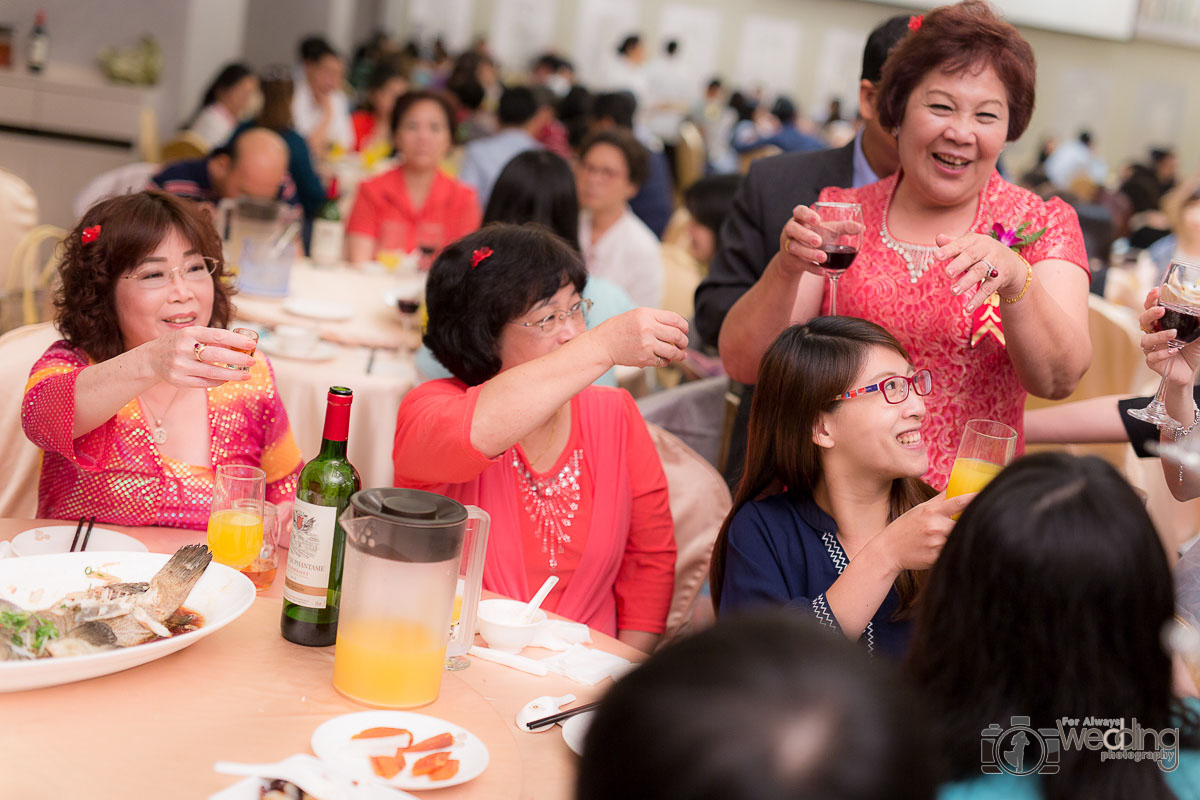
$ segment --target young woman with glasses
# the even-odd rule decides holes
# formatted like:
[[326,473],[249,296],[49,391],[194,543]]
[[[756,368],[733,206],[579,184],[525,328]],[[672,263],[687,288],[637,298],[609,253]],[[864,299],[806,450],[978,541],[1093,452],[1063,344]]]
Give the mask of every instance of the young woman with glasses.
[[76,519],[87,516],[115,524],[205,529],[209,515],[215,466],[227,464],[262,466],[267,475],[267,501],[290,504],[302,462],[266,358],[253,354],[255,342],[225,329],[233,315],[218,235],[207,213],[197,204],[160,192],[143,192],[109,199],[93,206],[64,241],[55,322],[63,336],[34,365],[23,401],[22,421],[27,437],[45,451],[39,483],[39,518]]
[[483,507],[492,517],[484,587],[526,601],[551,573],[561,578],[543,606],[649,652],[664,627],[673,587],[675,550],[665,477],[649,434],[632,398],[624,391],[591,384],[614,365],[653,366],[683,359],[687,345],[687,321],[672,312],[641,307],[587,329],[584,317],[591,303],[580,296],[588,276],[577,251],[541,226],[496,223],[446,246],[431,268],[426,295],[429,318],[424,342],[454,377],[425,383],[405,396],[399,412],[393,453],[396,485],[432,491]]
[[747,463],[730,512],[716,542],[710,578],[714,605],[719,614],[764,604],[796,606],[812,613],[821,623],[865,644],[867,649],[897,658],[904,654],[921,572],[934,563],[953,525],[953,518],[974,495],[948,500],[920,480],[929,463],[923,432],[925,399],[935,384],[931,372],[911,363],[905,350],[891,334],[874,323],[851,317],[820,317],[784,330],[764,355],[750,417]]

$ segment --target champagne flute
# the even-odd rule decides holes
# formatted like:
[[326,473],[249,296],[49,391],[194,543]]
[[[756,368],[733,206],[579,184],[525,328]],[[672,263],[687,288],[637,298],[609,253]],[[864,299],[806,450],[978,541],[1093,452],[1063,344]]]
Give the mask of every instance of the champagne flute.
[[264,524],[265,474],[261,468],[247,465],[218,465],[215,470],[211,510],[207,528],[207,543],[215,561],[240,570],[251,565],[259,555],[262,548]]
[[1142,409],[1129,409],[1128,414],[1137,419],[1168,429],[1182,427],[1180,423],[1172,418],[1167,411],[1164,401],[1167,385],[1167,376],[1179,350],[1200,336],[1200,265],[1173,259],[1160,286],[1159,305],[1165,309],[1164,315],[1153,323],[1156,332],[1171,329],[1176,329],[1176,337],[1167,343],[1172,355],[1164,365],[1162,378],[1155,396],[1149,405]]
[[973,419],[967,423],[947,485],[946,499],[980,491],[1014,459],[1017,432],[1011,426],[991,420]]
[[817,202],[812,207],[822,220],[815,229],[822,239],[820,249],[827,254],[823,269],[830,282],[830,315],[837,315],[837,288],[839,278],[853,263],[861,247],[864,228],[862,206],[857,203],[831,202]]

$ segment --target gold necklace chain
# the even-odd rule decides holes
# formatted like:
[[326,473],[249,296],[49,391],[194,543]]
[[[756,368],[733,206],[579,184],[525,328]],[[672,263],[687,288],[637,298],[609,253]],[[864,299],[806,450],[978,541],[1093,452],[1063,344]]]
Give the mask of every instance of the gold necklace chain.
[[548,441],[546,445],[537,456],[529,462],[531,467],[535,464],[539,462],[542,457],[548,452],[554,443],[557,429],[557,423],[561,410],[561,406],[555,413],[552,419],[551,429]]
[[146,398],[140,397],[141,402],[150,413],[151,418],[154,420],[155,426],[152,431],[152,435],[156,443],[163,444],[167,441],[168,434],[163,425],[163,421],[176,400],[180,392],[179,387],[176,387],[174,394],[164,410],[161,416],[155,413]]

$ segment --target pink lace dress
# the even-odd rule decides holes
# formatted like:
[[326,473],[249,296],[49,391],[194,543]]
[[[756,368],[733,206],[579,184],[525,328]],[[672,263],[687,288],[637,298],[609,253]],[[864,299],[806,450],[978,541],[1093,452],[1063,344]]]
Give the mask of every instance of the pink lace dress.
[[260,356],[246,382],[230,382],[207,391],[211,465],[190,465],[161,455],[139,401],[133,400],[96,430],[72,440],[75,380],[91,362],[87,356],[63,340],[52,345],[33,366],[22,405],[22,423],[28,439],[45,451],[39,483],[38,512],[39,518],[74,519],[95,515],[98,521],[124,525],[205,529],[213,492],[213,466],[224,464],[258,465],[266,472],[266,500],[276,503],[292,501],[302,461],[267,361]]
[[[949,291],[954,282],[944,272],[948,262],[928,260],[924,271],[919,257],[911,267],[901,252],[917,249],[904,247],[886,230],[886,213],[898,181],[898,174],[858,189],[825,188],[819,200],[861,203],[866,227],[862,248],[852,267],[839,279],[838,314],[866,319],[885,327],[904,345],[917,368],[930,368],[934,375],[934,391],[925,399],[927,410],[923,431],[931,464],[923,479],[939,490],[945,488],[966,421],[981,417],[1003,422],[1018,430],[1018,454],[1023,452],[1023,414],[1026,394],[1006,349],[994,336],[985,336],[971,347],[972,318],[963,314],[967,297],[957,297]],[[1010,184],[994,171],[981,194],[971,231],[987,235],[996,222],[1011,230],[1028,220],[1030,232],[1046,226],[1046,233],[1036,242],[1020,252],[1032,264],[1049,259],[1062,259],[1088,270],[1081,229],[1075,211],[1057,197],[1046,202],[1030,192]],[[821,313],[829,313],[828,288]]]

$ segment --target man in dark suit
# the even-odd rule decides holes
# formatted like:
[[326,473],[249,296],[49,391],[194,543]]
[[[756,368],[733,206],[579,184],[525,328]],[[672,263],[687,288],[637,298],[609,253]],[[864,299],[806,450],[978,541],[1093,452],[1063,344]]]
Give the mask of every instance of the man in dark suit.
[[[706,344],[717,345],[730,310],[763,277],[779,251],[781,233],[797,205],[811,205],[826,186],[859,187],[890,175],[898,168],[899,160],[894,137],[879,125],[875,108],[878,84],[888,51],[908,32],[909,15],[896,15],[872,30],[864,49],[860,85],[860,113],[866,124],[852,142],[843,147],[813,152],[784,154],[754,161],[734,200],[733,208],[721,228],[717,252],[695,294],[695,324],[700,337]],[[742,393],[724,473],[732,486],[740,476],[745,456],[746,429],[752,391],[748,386]],[[737,335],[737,326],[753,324],[753,309],[744,305],[732,316],[726,336]],[[753,377],[732,375],[733,379]]]

